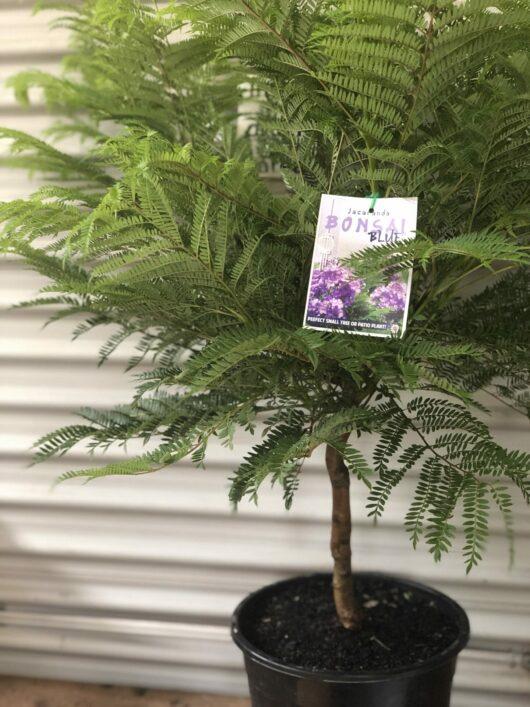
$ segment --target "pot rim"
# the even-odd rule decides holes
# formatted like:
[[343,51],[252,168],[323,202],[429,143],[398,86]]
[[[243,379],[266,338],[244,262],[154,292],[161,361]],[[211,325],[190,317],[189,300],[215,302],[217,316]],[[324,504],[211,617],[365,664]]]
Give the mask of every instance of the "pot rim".
[[287,675],[323,682],[336,683],[380,682],[396,678],[408,678],[434,669],[455,658],[468,643],[470,632],[469,618],[463,608],[446,594],[414,580],[381,572],[355,572],[353,577],[376,578],[385,578],[390,579],[403,586],[417,589],[430,595],[454,617],[459,630],[457,638],[443,651],[420,664],[414,666],[384,670],[354,672],[312,671],[299,666],[284,664],[257,648],[243,635],[240,625],[243,612],[251,605],[254,600],[267,594],[272,594],[276,588],[305,578],[326,576],[331,577],[330,573],[315,573],[288,578],[265,586],[247,595],[237,606],[232,617],[231,634],[233,640],[246,656],[250,656],[256,662]]

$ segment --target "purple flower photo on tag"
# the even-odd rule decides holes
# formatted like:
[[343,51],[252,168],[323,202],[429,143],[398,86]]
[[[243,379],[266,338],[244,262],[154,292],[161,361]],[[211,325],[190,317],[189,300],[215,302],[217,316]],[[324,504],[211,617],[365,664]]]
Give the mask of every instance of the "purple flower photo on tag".
[[312,276],[308,307],[308,316],[327,317],[343,319],[357,296],[361,292],[363,285],[361,280],[355,278],[351,272],[346,268],[331,264],[325,269],[315,269]]
[[404,311],[406,302],[406,288],[405,283],[395,278],[387,285],[382,285],[377,287],[371,292],[370,297],[371,302],[376,306],[380,308],[389,309],[395,311]]

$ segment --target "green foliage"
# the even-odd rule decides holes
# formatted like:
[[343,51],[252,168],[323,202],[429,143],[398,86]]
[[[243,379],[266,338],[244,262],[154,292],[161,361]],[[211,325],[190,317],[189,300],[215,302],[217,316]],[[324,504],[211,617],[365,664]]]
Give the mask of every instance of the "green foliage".
[[[45,141],[8,129],[0,133],[12,145],[8,164],[41,172],[49,182],[32,196],[0,205],[1,246],[50,279],[40,298],[24,306],[57,305],[53,319],[76,315],[75,337],[103,324],[116,326],[100,353],[102,363],[131,335],[138,343],[130,368],[149,358],[156,365],[137,376],[137,393],[130,403],[108,411],[81,410],[82,423],[51,432],[37,443],[37,462],[65,453],[81,442],[94,452],[135,439],[151,445],[145,453],[127,461],[65,474],[62,479],[148,473],[188,456],[201,466],[211,436],[230,446],[236,429],[254,430],[258,416],[265,424],[264,438],[246,456],[231,478],[230,499],[257,498],[264,480],[280,485],[288,507],[299,484],[304,460],[324,443],[339,450],[352,474],[369,487],[368,514],[379,517],[397,484],[408,474],[419,473],[404,524],[415,546],[423,538],[436,560],[449,550],[455,538],[456,515],[462,510],[466,569],[481,560],[487,539],[489,513],[497,509],[513,539],[512,490],[530,500],[530,455],[500,447],[478,416],[476,394],[483,389],[522,413],[529,413],[528,245],[530,154],[530,63],[527,54],[530,12],[523,0],[478,1],[425,3],[406,0],[188,0],[163,6],[132,0],[86,0],[80,4],[57,3],[64,16],[56,23],[71,29],[72,47],[60,77],[29,69],[10,80],[20,103],[30,104],[32,87],[39,87],[57,120]],[[388,196],[419,196],[419,229],[416,241],[372,249],[349,262],[364,276],[414,269],[409,326],[403,339],[375,339],[301,329],[319,199],[321,192],[362,196],[377,191]],[[371,464],[355,446],[354,439],[367,434],[376,438]],[[62,152],[59,142],[67,136],[81,141],[77,156]],[[498,271],[498,279],[484,290],[480,281]]]

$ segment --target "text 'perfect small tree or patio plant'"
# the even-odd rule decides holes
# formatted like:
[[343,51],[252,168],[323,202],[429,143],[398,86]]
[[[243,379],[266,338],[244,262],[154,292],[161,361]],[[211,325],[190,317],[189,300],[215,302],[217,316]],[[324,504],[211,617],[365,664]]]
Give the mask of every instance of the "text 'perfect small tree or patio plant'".
[[[129,460],[66,474],[63,478],[149,473],[189,456],[199,466],[212,436],[229,445],[237,427],[252,431],[259,415],[266,420],[266,432],[231,476],[230,501],[256,500],[263,482],[281,486],[286,507],[291,506],[305,459],[323,445],[333,500],[331,542],[335,604],[342,626],[355,630],[363,620],[352,586],[350,535],[350,478],[367,490],[367,513],[377,519],[404,475],[420,470],[404,524],[414,546],[425,540],[436,561],[450,549],[455,537],[455,517],[462,511],[464,563],[469,571],[483,557],[490,513],[500,512],[512,537],[512,491],[530,500],[530,454],[503,448],[480,418],[476,392],[486,391],[527,415],[529,408],[528,246],[530,154],[530,67],[528,52],[530,13],[527,3],[515,0],[422,3],[403,0],[247,0],[171,2],[163,6],[131,0],[87,0],[80,4],[56,3],[73,38],[62,77],[28,69],[11,80],[19,101],[27,105],[33,87],[39,87],[57,120],[44,140],[5,128],[0,134],[11,143],[10,165],[42,173],[48,183],[28,198],[1,204],[2,246],[50,280],[41,297],[30,304],[58,305],[54,319],[81,314],[75,337],[101,324],[118,326],[100,353],[103,362],[130,336],[141,336],[130,368],[154,356],[154,369],[138,375],[135,399],[108,412],[82,410],[82,422],[53,432],[38,442],[37,461],[65,453],[81,441],[96,449],[133,439],[158,443],[150,451]],[[356,196],[416,196],[420,205],[416,239],[377,246],[309,281],[318,205],[322,193]],[[356,305],[389,311],[403,307],[402,272],[414,268],[408,327],[403,337],[382,339],[301,328],[307,291],[311,287],[310,309],[335,315]],[[51,143],[72,136],[82,138],[83,151],[72,156]],[[377,437],[372,459],[364,459],[355,442],[366,433]],[[383,273],[385,282],[360,299],[362,283]]]

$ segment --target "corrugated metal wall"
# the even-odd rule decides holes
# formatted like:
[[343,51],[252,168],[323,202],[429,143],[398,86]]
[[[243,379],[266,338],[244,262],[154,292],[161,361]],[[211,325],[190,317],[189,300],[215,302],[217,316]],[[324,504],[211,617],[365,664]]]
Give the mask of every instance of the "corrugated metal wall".
[[[239,693],[246,689],[240,656],[230,642],[227,625],[231,610],[245,593],[265,583],[294,573],[328,569],[329,492],[321,458],[310,460],[292,513],[283,512],[279,496],[266,493],[258,510],[247,506],[234,516],[226,500],[226,477],[246,446],[242,438],[234,450],[212,448],[207,471],[199,471],[184,463],[153,476],[111,479],[85,486],[66,484],[51,492],[51,481],[69,466],[91,463],[84,454],[28,470],[29,447],[38,435],[73,420],[71,411],[83,405],[104,406],[127,400],[131,385],[122,371],[127,349],[100,370],[94,366],[102,330],[71,344],[69,321],[41,330],[49,311],[12,310],[9,306],[33,294],[41,282],[15,259],[0,261],[0,603],[0,669],[2,673]],[[454,707],[512,707],[527,704],[530,693],[530,552],[530,515],[522,505],[518,514],[518,551],[515,568],[508,570],[506,547],[500,523],[494,525],[487,560],[466,579],[458,553],[436,566],[425,551],[412,552],[401,524],[413,479],[399,489],[384,521],[376,529],[364,518],[360,487],[355,502],[355,560],[357,567],[410,574],[450,593],[471,612],[473,642],[460,661]],[[0,2],[0,79],[28,65],[54,70],[66,45],[62,33],[46,34],[46,16],[30,17],[30,2]],[[41,107],[21,112],[3,86],[0,90],[0,124],[38,133],[49,121]],[[528,445],[528,422],[500,405],[491,422],[506,445]],[[0,168],[0,201],[20,196],[32,188],[24,175]]]

